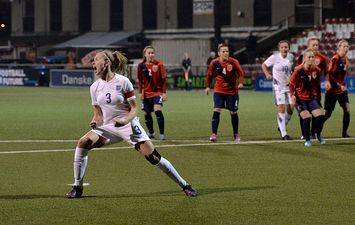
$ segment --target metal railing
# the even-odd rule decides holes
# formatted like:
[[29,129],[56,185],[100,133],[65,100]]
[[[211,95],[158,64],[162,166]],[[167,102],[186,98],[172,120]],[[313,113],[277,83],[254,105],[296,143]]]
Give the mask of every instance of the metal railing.
[[[27,76],[35,85],[44,86],[49,85],[49,74],[52,69],[61,69],[71,71],[86,69],[90,69],[93,67],[83,66],[80,64],[24,64],[13,63],[11,64],[0,64],[0,77],[19,76]],[[185,88],[185,77],[181,65],[177,64],[170,64],[165,66],[168,80],[169,88],[174,89]],[[242,66],[245,75],[244,84],[245,88],[253,88],[255,77],[264,75],[260,64],[246,64]],[[192,68],[192,88],[205,88],[205,80],[208,69],[207,65],[194,65]],[[127,66],[127,77],[129,77],[133,84],[137,84],[137,80],[136,76],[137,70],[137,64]],[[351,65],[348,71],[348,76],[355,76],[355,65]],[[3,71],[7,71],[6,75]]]

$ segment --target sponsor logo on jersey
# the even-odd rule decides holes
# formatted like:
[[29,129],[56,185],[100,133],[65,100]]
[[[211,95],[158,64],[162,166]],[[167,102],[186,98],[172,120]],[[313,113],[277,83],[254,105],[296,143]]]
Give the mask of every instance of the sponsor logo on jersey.
[[117,91],[121,91],[122,86],[120,85],[116,85],[116,89]]
[[312,72],[312,78],[315,79],[316,79],[317,75],[317,73],[316,72]]
[[228,72],[232,71],[233,67],[231,64],[228,64],[227,66],[227,70]]
[[157,72],[158,70],[158,66],[157,65],[153,65],[152,70],[154,71],[152,72]]

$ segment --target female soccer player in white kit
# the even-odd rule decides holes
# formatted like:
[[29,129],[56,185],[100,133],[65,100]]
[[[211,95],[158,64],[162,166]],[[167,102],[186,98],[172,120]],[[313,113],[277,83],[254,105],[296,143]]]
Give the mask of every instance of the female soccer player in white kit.
[[171,163],[160,155],[154,147],[152,143],[136,117],[137,111],[137,106],[133,86],[129,79],[124,76],[117,73],[124,73],[127,61],[126,57],[122,53],[105,50],[96,54],[92,64],[98,79],[91,85],[90,90],[93,108],[93,117],[90,123],[91,130],[80,139],[75,150],[74,163],[74,184],[72,190],[66,194],[66,198],[80,198],[83,192],[83,180],[88,160],[88,150],[117,142],[124,140],[136,148],[151,164],[155,165],[170,177],[174,181],[179,185],[187,196],[194,197],[198,194],[179,174]]
[[[289,43],[285,40],[281,40],[278,45],[279,52],[270,56],[270,57],[266,59],[262,65],[262,69],[267,79],[269,80],[273,79],[273,92],[278,113],[277,116],[278,129],[281,135],[282,140],[289,140],[291,139],[286,130],[287,123],[290,121],[293,111],[294,106],[291,100],[289,86],[289,80],[293,66],[294,59],[293,55],[289,53]],[[272,74],[269,69],[272,66]]]

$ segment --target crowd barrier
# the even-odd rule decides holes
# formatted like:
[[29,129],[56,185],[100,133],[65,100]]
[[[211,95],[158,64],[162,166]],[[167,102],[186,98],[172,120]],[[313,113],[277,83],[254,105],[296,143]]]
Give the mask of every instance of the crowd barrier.
[[[10,65],[2,64],[0,67],[0,86],[39,86],[62,87],[88,87],[95,80],[94,71],[90,68],[82,68],[76,65],[77,69],[65,69],[69,66],[61,64],[42,64]],[[249,89],[254,89],[257,91],[272,91],[272,82],[264,78],[266,77],[262,74],[260,64],[255,65],[242,65],[244,72],[245,70],[244,88]],[[166,65],[168,85],[168,89],[181,89],[185,88],[185,78],[183,75],[183,71],[180,65]],[[206,80],[207,66],[202,65],[200,66],[193,66],[192,71],[193,75],[191,81],[191,88],[196,89],[200,89],[205,88]],[[137,65],[130,65],[127,69],[127,75],[135,86],[137,84],[136,73]],[[346,81],[347,86],[350,92],[355,92],[355,74],[348,74]],[[353,67],[348,71],[354,71]],[[324,90],[324,80],[322,86]]]

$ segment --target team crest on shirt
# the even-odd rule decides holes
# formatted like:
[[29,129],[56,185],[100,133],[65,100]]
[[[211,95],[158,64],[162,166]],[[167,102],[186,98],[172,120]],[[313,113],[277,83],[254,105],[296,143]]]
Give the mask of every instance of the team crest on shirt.
[[227,66],[227,70],[228,72],[232,71],[233,67],[231,64],[228,64]]
[[317,75],[317,73],[315,72],[312,73],[312,78],[315,79],[316,79]]
[[158,66],[157,65],[153,65],[152,70],[154,71],[152,72],[157,72],[158,70]]
[[116,89],[117,91],[121,91],[122,87],[121,85],[116,85]]
[[320,59],[319,58],[315,58],[315,65],[318,66],[319,66],[320,62]]

